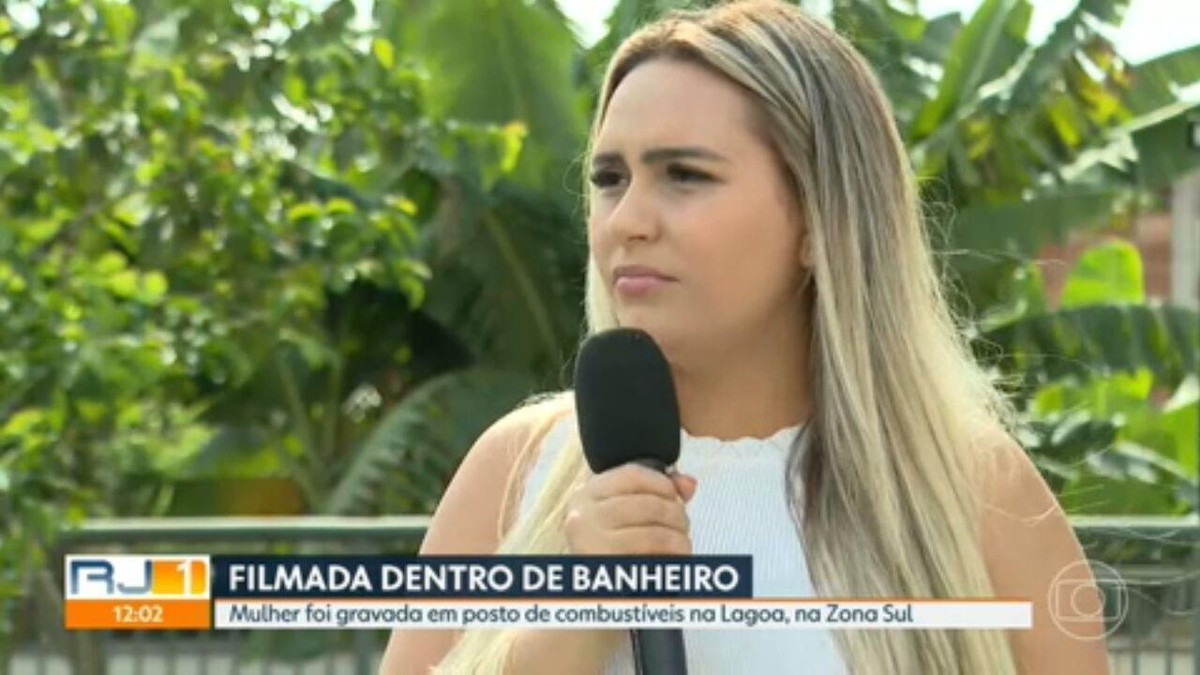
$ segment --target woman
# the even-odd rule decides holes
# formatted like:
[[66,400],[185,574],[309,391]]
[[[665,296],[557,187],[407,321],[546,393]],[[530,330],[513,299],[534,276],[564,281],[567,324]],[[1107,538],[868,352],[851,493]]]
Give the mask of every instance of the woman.
[[[1065,633],[1050,616],[1054,576],[1071,567],[1076,581],[1090,581],[1077,541],[1046,485],[1004,429],[1002,402],[975,365],[947,313],[921,226],[913,178],[882,89],[859,54],[824,25],[782,2],[742,2],[700,12],[674,14],[631,35],[611,59],[589,148],[587,317],[590,332],[631,325],[651,333],[670,361],[680,406],[683,446],[677,473],[667,477],[630,465],[592,476],[583,463],[567,391],[520,407],[483,434],[448,487],[423,546],[423,553],[753,554],[758,595],[869,597],[1022,597],[1035,602],[1034,629],[1027,631],[702,631],[685,634],[691,673],[1009,674],[1106,673],[1102,621],[1074,621]],[[396,631],[384,659],[383,673],[633,673],[625,631],[510,630],[466,632]]]

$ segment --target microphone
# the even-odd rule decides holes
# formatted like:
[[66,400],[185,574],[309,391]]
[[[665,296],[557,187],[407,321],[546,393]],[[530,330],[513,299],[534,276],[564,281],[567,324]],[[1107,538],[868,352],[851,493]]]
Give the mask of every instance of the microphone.
[[[575,370],[575,401],[579,432],[586,460],[593,472],[598,473],[631,462],[663,472],[677,461],[680,453],[680,422],[677,398],[666,358],[649,334],[639,329],[620,328],[592,335],[581,347]],[[682,633],[679,629],[635,629],[631,635],[637,673],[643,675],[687,675],[686,656]]]

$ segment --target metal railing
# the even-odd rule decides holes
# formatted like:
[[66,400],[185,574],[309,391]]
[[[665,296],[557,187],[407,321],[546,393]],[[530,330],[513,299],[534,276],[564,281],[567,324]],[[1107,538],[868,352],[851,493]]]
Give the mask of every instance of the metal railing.
[[[38,575],[18,617],[17,650],[3,671],[19,675],[375,675],[386,640],[386,631],[70,632],[62,630],[61,564]],[[1129,518],[1075,518],[1071,520],[1091,562],[1119,575],[1112,588],[1104,587],[1113,574],[1096,574],[1121,617],[1112,621],[1108,644],[1115,675],[1200,675],[1200,544],[1200,519]],[[209,553],[414,554],[430,520],[425,515],[371,518],[314,517],[137,519],[93,520],[63,535],[59,552]]]

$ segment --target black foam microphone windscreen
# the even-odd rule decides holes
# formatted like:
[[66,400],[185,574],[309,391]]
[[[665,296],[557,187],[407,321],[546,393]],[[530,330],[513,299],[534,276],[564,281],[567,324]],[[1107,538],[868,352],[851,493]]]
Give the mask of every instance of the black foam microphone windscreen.
[[[576,366],[575,379],[576,416],[585,457],[593,472],[599,473],[632,461],[663,472],[679,459],[681,438],[678,403],[667,360],[650,335],[638,329],[620,328],[593,335],[582,345]],[[685,644],[679,629],[637,629],[632,632],[636,673],[643,675],[687,675]]]
[[666,358],[651,336],[640,329],[618,328],[593,335],[586,340],[580,350],[575,371],[576,413],[581,441],[590,467],[596,473],[630,462],[639,462],[660,470],[677,462],[680,450],[680,418],[674,385]]

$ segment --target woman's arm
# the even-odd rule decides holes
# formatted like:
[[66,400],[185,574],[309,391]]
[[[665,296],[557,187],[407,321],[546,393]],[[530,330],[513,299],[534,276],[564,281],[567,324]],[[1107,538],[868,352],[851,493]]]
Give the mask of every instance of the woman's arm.
[[[441,498],[420,549],[422,555],[486,555],[496,552],[499,539],[501,506],[506,486],[505,482],[516,461],[516,454],[526,434],[523,411],[507,415],[487,429],[468,452]],[[441,660],[457,638],[457,630],[401,630],[393,631],[380,666],[380,675],[425,675],[431,667]]]
[[1028,598],[1033,602],[1033,628],[1009,632],[1021,675],[1056,675],[1067,672],[1106,675],[1111,672],[1105,639],[1105,627],[1099,598],[1095,593],[1095,582],[1077,538],[1057,500],[1022,448],[1005,435],[998,449],[998,470],[989,474],[989,499],[985,506],[983,525],[983,545],[989,571],[997,597]]
[[[501,522],[502,504],[511,472],[534,426],[548,412],[543,403],[508,414],[485,431],[467,454],[439,502],[420,550],[421,555],[490,555],[497,551],[501,531],[509,524]],[[525,674],[574,672],[571,667],[585,668],[584,662],[594,662],[601,657],[607,643],[597,631],[522,631],[516,642],[513,655],[513,671]],[[398,629],[393,632],[380,665],[379,675],[427,675],[430,669],[442,660],[460,635],[459,630],[408,630]]]

